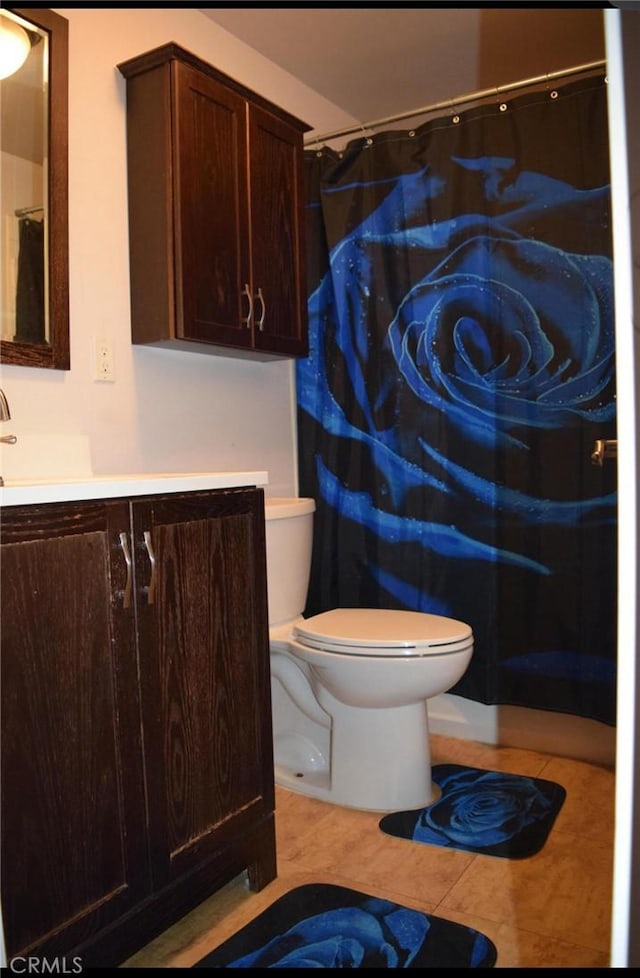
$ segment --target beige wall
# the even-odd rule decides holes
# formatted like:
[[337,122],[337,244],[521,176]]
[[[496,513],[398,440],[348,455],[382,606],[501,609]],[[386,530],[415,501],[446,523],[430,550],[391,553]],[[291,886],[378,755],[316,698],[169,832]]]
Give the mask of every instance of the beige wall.
[[[237,41],[195,9],[92,9],[62,8],[56,11],[69,21],[69,195],[71,368],[70,372],[2,365],[0,380],[10,405],[13,420],[2,428],[19,436],[16,446],[2,446],[3,475],[10,477],[22,454],[53,435],[83,437],[88,443],[95,473],[256,469],[269,471],[268,493],[290,494],[297,489],[292,366],[290,362],[256,363],[205,355],[133,348],[130,339],[125,112],[125,82],[116,64],[168,41],[175,41],[303,119],[310,113],[322,125],[346,124],[353,121],[251,49]],[[96,336],[110,337],[115,354],[115,383],[95,383],[92,373],[92,344]]]
[[599,9],[581,9],[581,7],[505,9],[500,6],[481,10],[478,31],[477,89],[483,89],[511,83],[598,60],[605,58],[605,44],[603,11]]
[[[125,83],[115,65],[166,41],[175,41],[309,123],[318,132],[338,129],[357,121],[226,32],[196,9],[61,8],[57,12],[69,20],[69,186],[71,370],[66,372],[3,365],[0,378],[12,411],[11,429],[19,436],[33,436],[3,449],[0,464],[9,477],[20,452],[50,435],[80,435],[88,441],[94,472],[171,471],[248,468],[269,471],[269,493],[291,494],[297,489],[293,368],[292,362],[254,363],[194,354],[135,348],[130,343],[125,120]],[[572,11],[573,19],[559,28],[558,10],[547,25],[544,11],[482,10],[478,39],[478,88],[491,84],[498,64],[501,83],[509,79],[509,58],[519,51],[514,68],[520,78],[549,69],[548,51],[559,50],[564,39],[569,44],[564,64],[573,64],[602,46],[601,11]],[[104,336],[111,340],[115,357],[115,383],[95,383],[92,373],[93,338]],[[537,30],[544,43],[532,43]]]

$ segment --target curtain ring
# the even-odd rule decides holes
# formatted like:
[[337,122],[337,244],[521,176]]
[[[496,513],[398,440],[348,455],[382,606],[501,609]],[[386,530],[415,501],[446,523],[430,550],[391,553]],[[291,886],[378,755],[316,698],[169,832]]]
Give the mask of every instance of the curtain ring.
[[322,143],[322,138],[320,136],[314,139],[312,138],[305,148],[311,151],[315,150],[317,156],[321,156],[323,148]]
[[496,86],[496,97],[499,104],[499,112],[506,112],[508,108],[507,102],[500,102],[501,94],[500,90],[500,86]]
[[546,89],[551,99],[554,100],[558,98],[558,94],[557,90],[550,88],[551,83],[551,79],[549,74],[547,71],[546,76]]
[[365,140],[365,145],[370,147],[373,143],[373,139],[369,136],[366,133],[365,125],[362,123],[360,123],[360,128],[362,131],[363,137]]

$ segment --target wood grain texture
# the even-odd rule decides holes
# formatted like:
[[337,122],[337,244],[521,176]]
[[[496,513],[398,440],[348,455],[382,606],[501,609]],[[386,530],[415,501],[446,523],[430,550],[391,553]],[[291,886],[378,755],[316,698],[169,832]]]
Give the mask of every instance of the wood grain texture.
[[118,66],[127,79],[127,136],[132,325],[133,342],[262,360],[308,354],[304,244],[303,183],[303,132],[309,127],[176,45],[171,43]]
[[[123,634],[117,649],[111,589],[110,513],[126,521],[128,508],[91,504],[84,514],[76,503],[51,506],[10,508],[3,516],[1,594],[2,616],[2,895],[5,935],[9,954],[24,950],[42,941],[57,942],[60,929],[70,922],[77,937],[97,929],[132,905],[145,883],[143,836],[135,821],[144,817],[135,679],[133,632],[129,624],[129,644]],[[122,701],[126,685],[133,683],[133,711]]]
[[[263,492],[257,488],[151,497],[7,508],[2,521],[2,900],[7,954],[81,955],[86,966],[114,965],[207,896],[245,870],[252,889],[264,888],[276,873]],[[124,532],[134,555],[134,595],[130,608],[123,605],[127,569],[119,541]],[[149,533],[156,564],[157,587],[150,603],[151,565],[144,532]]]

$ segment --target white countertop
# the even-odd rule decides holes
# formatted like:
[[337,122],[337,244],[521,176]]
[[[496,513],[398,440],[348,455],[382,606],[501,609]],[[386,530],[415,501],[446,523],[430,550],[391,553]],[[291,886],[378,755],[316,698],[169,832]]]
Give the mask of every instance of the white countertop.
[[268,473],[264,471],[223,471],[213,472],[153,474],[129,474],[82,476],[74,478],[34,479],[8,479],[0,490],[0,507],[17,505],[72,501],[168,493],[178,493],[214,489],[222,489],[249,486],[265,486],[268,482]]

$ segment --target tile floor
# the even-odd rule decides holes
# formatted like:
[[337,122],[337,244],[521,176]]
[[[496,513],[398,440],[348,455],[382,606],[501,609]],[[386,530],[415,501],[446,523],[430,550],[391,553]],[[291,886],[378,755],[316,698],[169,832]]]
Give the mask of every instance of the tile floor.
[[543,849],[532,857],[516,860],[472,854],[389,837],[378,828],[380,814],[336,807],[278,787],[275,796],[279,877],[259,893],[250,892],[243,874],[129,959],[121,967],[188,968],[291,888],[311,881],[333,883],[377,895],[477,929],[493,940],[498,952],[496,967],[609,967],[614,807],[614,772],[608,768],[527,750],[492,746],[432,735],[432,763],[451,762],[543,778],[563,784],[568,794]]

